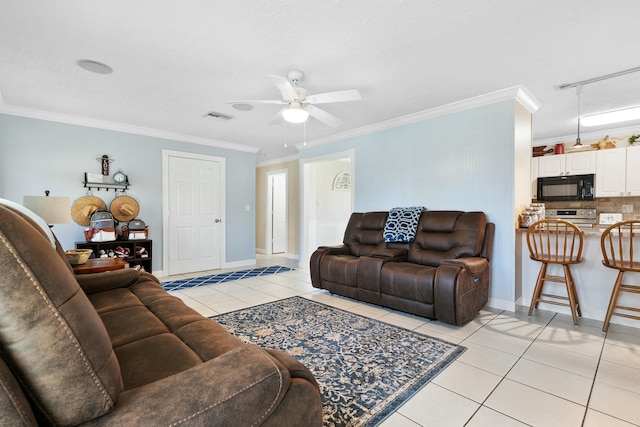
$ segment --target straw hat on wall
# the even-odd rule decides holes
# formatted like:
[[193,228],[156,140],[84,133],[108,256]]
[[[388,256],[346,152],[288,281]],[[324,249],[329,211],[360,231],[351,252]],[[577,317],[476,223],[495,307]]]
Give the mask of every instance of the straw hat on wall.
[[106,210],[106,205],[103,200],[95,196],[88,195],[79,198],[74,202],[71,208],[71,218],[78,224],[84,226],[89,226],[90,224],[91,216],[94,212],[102,210],[102,211]]
[[111,203],[110,206],[110,211],[114,218],[122,222],[127,222],[132,220],[138,215],[139,211],[139,205],[136,200],[129,196],[124,195],[116,197]]

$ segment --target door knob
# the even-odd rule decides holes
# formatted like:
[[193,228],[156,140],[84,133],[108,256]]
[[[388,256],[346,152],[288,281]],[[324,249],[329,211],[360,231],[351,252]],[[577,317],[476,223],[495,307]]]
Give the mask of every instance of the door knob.
[[219,223],[223,220],[220,219],[215,219],[215,223]]

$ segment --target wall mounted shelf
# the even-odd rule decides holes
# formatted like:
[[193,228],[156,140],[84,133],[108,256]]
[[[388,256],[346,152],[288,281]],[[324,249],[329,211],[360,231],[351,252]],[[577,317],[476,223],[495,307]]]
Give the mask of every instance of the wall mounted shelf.
[[84,174],[84,179],[83,183],[84,187],[90,190],[95,189],[99,191],[102,189],[109,191],[111,188],[115,191],[123,191],[127,190],[130,185],[128,180],[128,175],[123,183],[106,182],[108,183],[100,182],[92,182],[88,181],[88,177],[86,171]]

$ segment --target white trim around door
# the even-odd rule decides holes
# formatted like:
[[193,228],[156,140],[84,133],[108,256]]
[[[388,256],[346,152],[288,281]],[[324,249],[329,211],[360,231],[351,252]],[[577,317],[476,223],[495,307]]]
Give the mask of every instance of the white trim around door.
[[220,266],[224,265],[226,257],[225,247],[226,237],[225,214],[226,210],[225,193],[225,158],[221,157],[198,154],[171,150],[162,150],[162,202],[163,210],[162,214],[163,222],[163,257],[162,275],[167,276],[171,274],[170,267],[171,240],[170,235],[171,231],[170,228],[171,224],[170,191],[171,184],[170,179],[170,158],[176,158],[215,162],[220,166],[220,177],[218,185],[220,209],[219,218],[222,226],[219,228],[220,244],[216,249],[220,255]]

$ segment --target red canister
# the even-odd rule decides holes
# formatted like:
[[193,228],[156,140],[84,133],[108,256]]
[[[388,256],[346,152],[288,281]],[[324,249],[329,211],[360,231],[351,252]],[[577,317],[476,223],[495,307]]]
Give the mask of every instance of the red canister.
[[555,147],[555,154],[564,154],[564,144],[556,144]]

